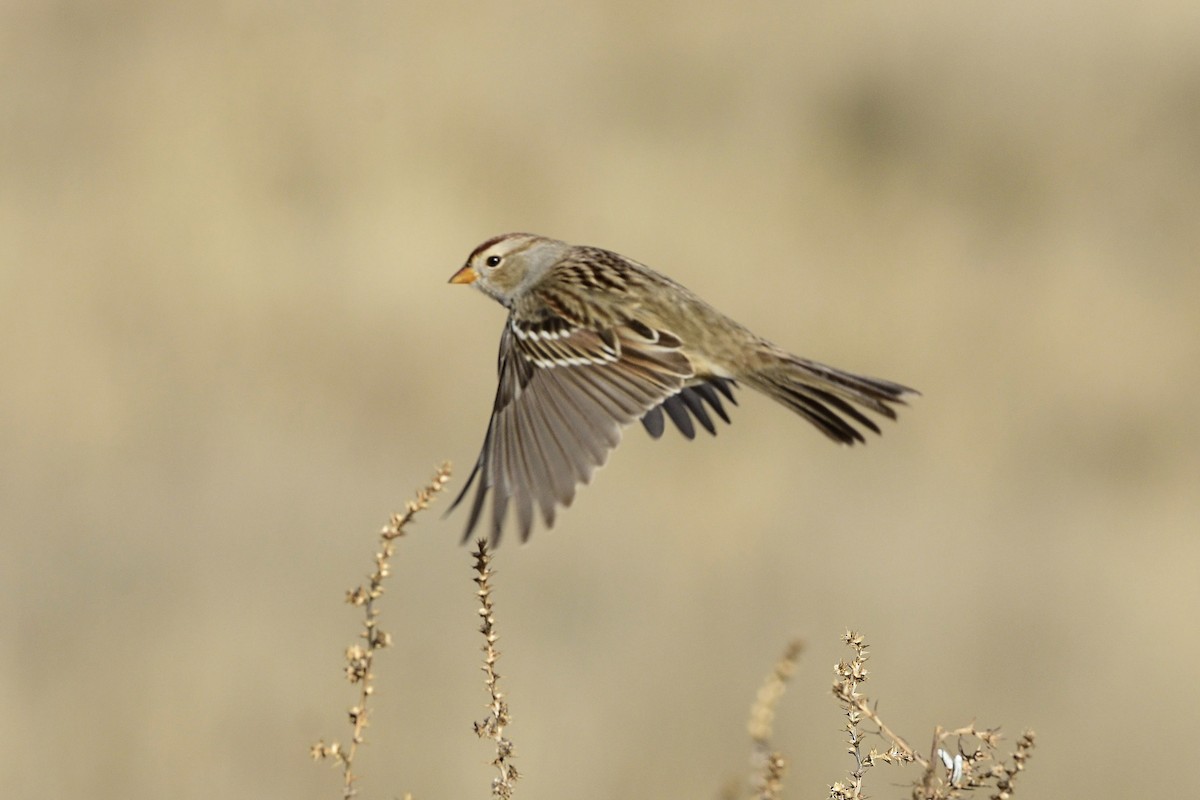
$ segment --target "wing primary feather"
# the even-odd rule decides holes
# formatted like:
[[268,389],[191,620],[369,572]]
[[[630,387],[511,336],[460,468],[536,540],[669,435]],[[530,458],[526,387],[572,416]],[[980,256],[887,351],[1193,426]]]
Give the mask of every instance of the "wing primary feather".
[[476,462],[463,487],[458,493],[455,498],[449,505],[443,517],[449,516],[452,511],[460,505],[462,501],[468,493],[480,473],[480,466],[483,458],[477,458]]
[[686,408],[680,399],[679,395],[674,395],[663,401],[662,407],[683,435],[690,440],[695,438],[695,430]]
[[692,387],[696,395],[703,399],[722,420],[727,424],[731,424],[731,420],[725,410],[717,393],[709,382],[705,382]]
[[517,513],[518,527],[522,542],[527,541],[531,533],[533,521],[533,514],[531,494],[535,478],[530,459],[530,448],[534,445],[519,430],[512,440],[514,491],[510,494]]
[[509,431],[507,427],[512,409],[523,404],[515,402],[502,412],[491,456],[490,472],[493,478],[492,493],[492,524],[490,540],[493,545],[499,545],[507,509],[509,493],[508,478],[509,450],[508,443]]
[[619,443],[620,437],[613,419],[605,415],[594,406],[587,408],[579,402],[576,396],[579,390],[574,386],[581,378],[570,373],[564,373],[547,380],[545,386],[548,396],[548,406],[556,412],[552,420],[557,423],[558,440],[566,447],[566,439],[571,439],[590,456],[592,464],[598,466],[605,462],[608,452]]
[[[488,490],[488,481],[486,473],[486,466],[480,473],[479,479],[462,540],[464,544],[469,540],[480,518]],[[485,454],[481,454],[480,463],[485,458]]]
[[[544,460],[546,474],[542,476],[542,485],[552,489],[548,502],[557,502],[567,505],[573,498],[578,478],[571,446],[565,439],[570,427],[562,420],[560,408],[547,396],[537,396],[538,407],[541,417],[537,431],[537,438]],[[543,393],[557,378],[552,375],[544,375],[539,382],[539,395]],[[528,411],[532,417],[532,408]]]
[[680,392],[678,396],[686,407],[701,425],[712,435],[716,436],[716,429],[701,400],[694,390],[695,387],[689,387]]
[[489,423],[481,452],[464,486],[446,512],[448,514],[456,508],[467,495],[473,484],[477,484],[473,499],[461,542],[466,543],[470,538],[472,533],[478,522],[488,487],[487,466],[488,456],[494,429],[495,422],[494,414]]
[[[550,479],[553,475],[546,475],[550,472],[540,436],[535,435],[536,431],[525,428],[529,435],[528,454],[532,464],[536,464],[536,471],[531,474],[529,490],[535,498],[545,517],[546,511],[546,498],[549,497],[549,504],[553,507],[552,491],[550,491]],[[524,406],[528,401],[528,397],[520,404],[522,408],[515,410],[518,424],[527,426],[529,417]]]
[[582,373],[565,373],[560,376],[560,389],[564,398],[558,417],[561,424],[559,439],[572,454],[578,480],[583,483],[589,483],[596,470],[606,462],[611,451],[620,442],[621,432],[618,420],[598,412],[594,407],[590,409],[578,402],[575,385],[585,377]]
[[647,432],[654,439],[659,439],[665,430],[663,412],[661,406],[656,406],[644,415],[641,421]]

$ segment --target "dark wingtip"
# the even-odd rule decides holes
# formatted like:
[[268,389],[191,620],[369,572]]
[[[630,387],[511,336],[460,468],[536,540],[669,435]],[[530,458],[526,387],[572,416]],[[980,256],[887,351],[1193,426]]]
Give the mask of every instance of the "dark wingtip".
[[687,439],[692,440],[695,436],[695,429],[688,411],[678,393],[664,400],[661,406],[679,430]]
[[649,411],[642,417],[641,421],[648,434],[654,439],[659,439],[662,435],[665,429],[664,419],[661,407],[655,407]]
[[721,399],[710,383],[706,382],[692,387],[691,391],[710,406],[715,413],[727,424],[731,424],[731,420],[721,403]]
[[678,396],[686,407],[700,424],[712,435],[716,436],[716,427],[709,416],[705,407],[699,396],[691,387],[682,391]]
[[658,440],[665,430],[664,411],[687,440],[695,439],[696,431],[693,419],[712,435],[717,435],[717,427],[710,415],[710,409],[726,424],[730,424],[731,420],[722,403],[722,395],[736,406],[736,400],[731,390],[737,384],[731,379],[711,377],[700,383],[685,387],[645,414],[641,420],[649,435]]

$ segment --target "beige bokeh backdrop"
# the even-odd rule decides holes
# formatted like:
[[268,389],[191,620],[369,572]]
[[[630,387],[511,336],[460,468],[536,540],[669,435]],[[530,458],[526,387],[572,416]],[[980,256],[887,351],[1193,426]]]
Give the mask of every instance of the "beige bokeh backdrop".
[[[844,628],[863,629],[875,647],[873,691],[890,723],[923,744],[936,723],[1035,727],[1042,738],[1021,794],[1090,797],[1200,794],[1196,770],[1179,766],[1200,712],[1195,665],[1200,656],[1200,424],[1200,6],[1193,2],[668,3],[8,3],[0,5],[0,795],[97,798],[336,797],[338,776],[306,761],[312,741],[346,734],[341,658],[358,619],[340,598],[369,569],[375,531],[446,458],[466,477],[490,410],[501,308],[446,281],[478,240],[520,228],[616,249],[667,272],[772,339],[811,357],[918,386],[925,394],[867,448],[837,449],[779,406],[744,393],[733,424],[715,439],[651,441],[637,429],[552,531],[499,553],[496,597],[524,798],[709,797],[747,769],[746,711],[759,681],[791,635],[810,642],[777,724],[793,797],[818,797],[848,769],[829,687]],[[397,645],[381,658],[375,722],[359,764],[365,797],[486,797],[492,773],[469,724],[483,713],[468,552],[457,544],[463,518],[428,514],[401,548],[383,618]],[[868,779],[873,796],[904,796],[903,775],[879,767]]]

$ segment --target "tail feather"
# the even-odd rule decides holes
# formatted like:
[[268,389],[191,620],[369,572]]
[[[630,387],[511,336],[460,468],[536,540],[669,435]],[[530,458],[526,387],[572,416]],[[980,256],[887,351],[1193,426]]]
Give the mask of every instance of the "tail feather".
[[905,395],[919,393],[908,387],[889,381],[858,375],[795,356],[785,355],[772,363],[744,377],[746,382],[805,418],[832,440],[849,445],[867,441],[858,426],[878,434],[882,432],[877,424],[859,409],[856,405],[890,419],[896,419],[895,405],[906,405]]

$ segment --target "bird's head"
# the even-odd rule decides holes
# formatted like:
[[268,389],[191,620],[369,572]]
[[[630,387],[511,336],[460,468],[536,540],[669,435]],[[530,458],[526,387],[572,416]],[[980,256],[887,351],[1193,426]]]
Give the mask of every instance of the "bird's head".
[[505,306],[510,306],[513,300],[542,278],[550,268],[564,257],[570,246],[561,241],[526,233],[510,233],[489,239],[475,248],[464,265],[449,279],[452,284],[472,284]]

